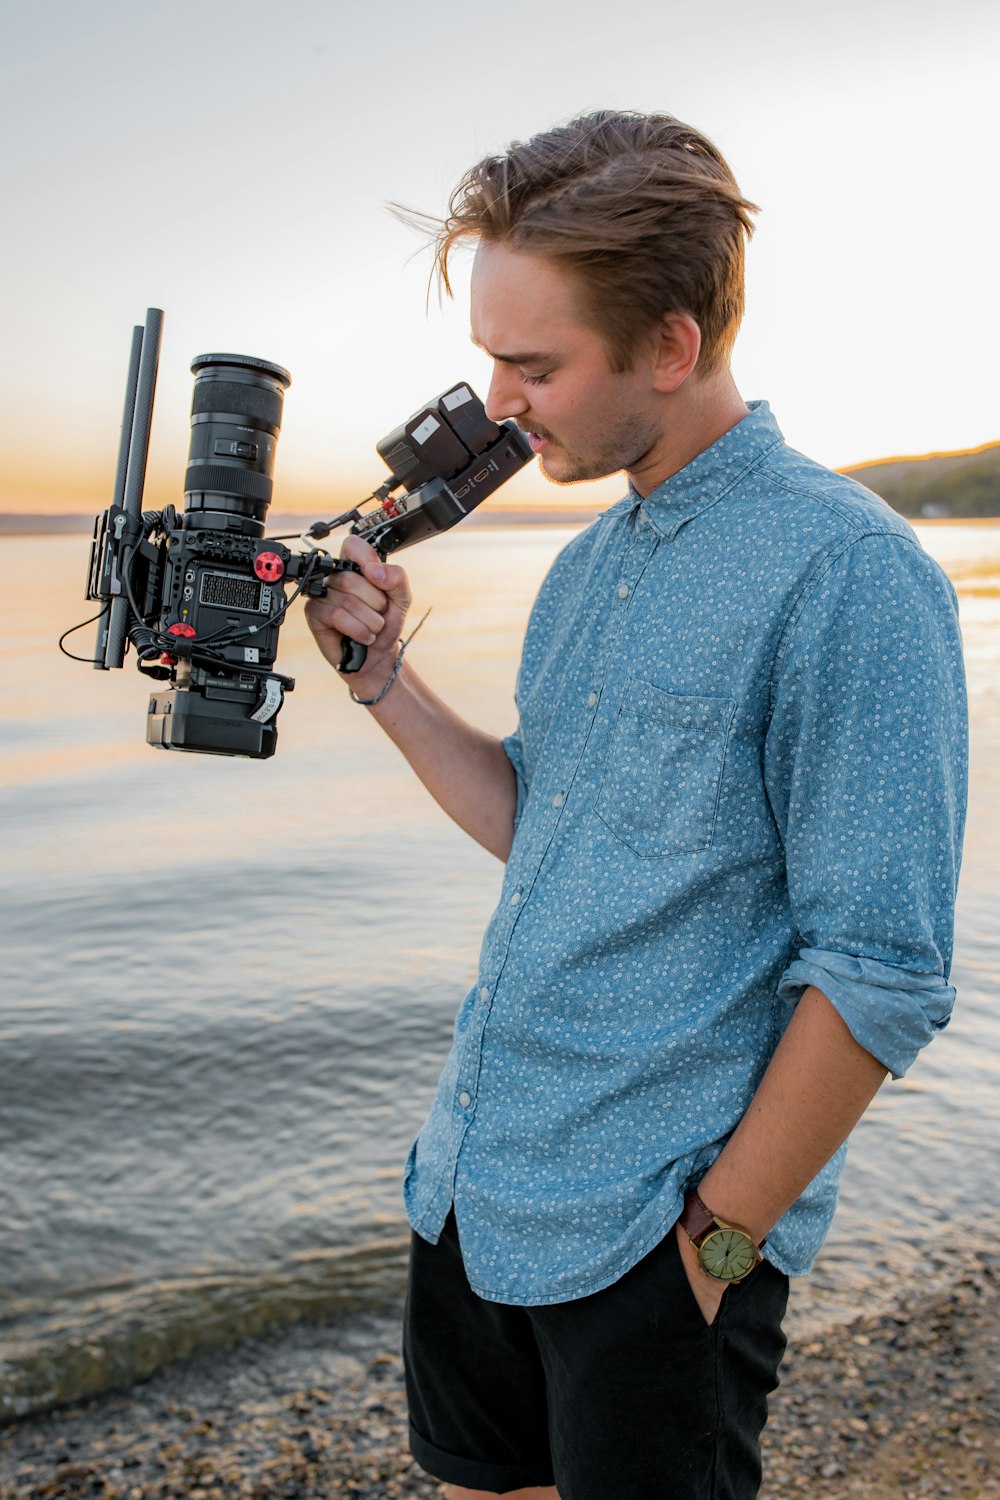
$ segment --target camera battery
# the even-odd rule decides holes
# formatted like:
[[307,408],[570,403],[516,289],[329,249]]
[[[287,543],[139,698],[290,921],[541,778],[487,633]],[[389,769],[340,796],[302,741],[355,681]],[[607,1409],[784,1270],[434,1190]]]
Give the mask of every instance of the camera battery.
[[402,426],[377,445],[380,455],[389,467],[399,484],[410,490],[436,477],[448,477],[463,470],[472,456],[439,412],[436,405],[419,411]]
[[439,398],[440,410],[471,455],[479,455],[500,437],[500,430],[497,424],[488,418],[483,404],[466,384],[458,384]]

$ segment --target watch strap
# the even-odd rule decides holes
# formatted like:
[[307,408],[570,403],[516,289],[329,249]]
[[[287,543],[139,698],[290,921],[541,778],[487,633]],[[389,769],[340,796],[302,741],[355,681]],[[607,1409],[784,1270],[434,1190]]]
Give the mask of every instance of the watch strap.
[[716,1227],[715,1215],[708,1209],[695,1189],[690,1189],[686,1195],[680,1219],[680,1225],[695,1246],[709,1229]]
[[[742,1226],[730,1224],[726,1221],[720,1220],[704,1203],[697,1190],[692,1188],[686,1194],[683,1208],[679,1221],[682,1228],[697,1248],[707,1232],[721,1225],[740,1229],[752,1240],[752,1236]],[[767,1240],[761,1240],[757,1248],[761,1249]]]

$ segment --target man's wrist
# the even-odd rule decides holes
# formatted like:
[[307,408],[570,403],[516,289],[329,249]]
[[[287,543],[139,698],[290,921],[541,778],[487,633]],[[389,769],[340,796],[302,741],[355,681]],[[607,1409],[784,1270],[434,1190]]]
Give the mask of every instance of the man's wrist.
[[399,677],[403,664],[406,643],[400,643],[395,656],[379,661],[377,671],[365,672],[363,681],[357,682],[357,674],[352,674],[347,680],[351,698],[356,704],[369,708],[374,707],[383,701]]
[[690,1188],[686,1194],[679,1224],[697,1257],[701,1270],[711,1279],[728,1283],[738,1282],[751,1273],[760,1262],[762,1241],[758,1242],[747,1228],[737,1221],[724,1218],[714,1207],[705,1203],[698,1189]]
[[752,1227],[737,1216],[723,1212],[713,1198],[711,1206],[705,1201],[704,1182],[696,1188],[689,1189],[686,1193],[681,1223],[688,1229],[689,1238],[696,1241],[710,1228],[718,1222],[737,1228],[752,1239],[756,1245],[763,1246],[766,1236],[757,1234]]
[[368,647],[366,657],[362,666],[357,672],[345,673],[338,667],[337,672],[347,687],[362,698],[368,698],[377,694],[390,675],[399,652],[402,641],[398,639],[391,648],[387,648],[379,639],[374,645]]
[[725,1175],[713,1167],[697,1186],[697,1194],[713,1214],[726,1222],[736,1224],[745,1229],[757,1245],[762,1245],[774,1222],[773,1218],[766,1220],[761,1213],[759,1195],[755,1193],[752,1184],[741,1184],[738,1191],[725,1180]]

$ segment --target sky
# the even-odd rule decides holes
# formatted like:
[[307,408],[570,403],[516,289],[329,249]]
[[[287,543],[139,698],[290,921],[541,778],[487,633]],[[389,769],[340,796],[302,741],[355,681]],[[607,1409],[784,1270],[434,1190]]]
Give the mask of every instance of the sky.
[[[462,379],[485,395],[490,361],[468,343],[467,263],[453,305],[427,297],[429,258],[418,237],[387,211],[393,201],[439,214],[462,173],[485,153],[600,106],[669,112],[715,140],[761,213],[749,253],[747,311],[733,366],[743,396],[769,400],[789,442],[830,466],[977,446],[1000,438],[996,360],[1000,315],[997,285],[1000,9],[992,0],[843,0],[835,7],[776,0],[692,4],[666,0],[515,0],[494,8],[456,0],[347,6],[314,0],[90,0],[39,0],[7,14],[0,65],[3,130],[0,320],[4,331],[1,511],[97,511],[112,489],[131,328],[152,304],[166,311],[146,503],[182,503],[194,355],[210,350],[259,355],[292,371],[275,471],[275,510],[334,511],[368,493],[385,475],[374,444],[426,400]],[[606,504],[622,492],[620,479],[568,490],[549,486],[531,466],[502,492],[514,504]]]

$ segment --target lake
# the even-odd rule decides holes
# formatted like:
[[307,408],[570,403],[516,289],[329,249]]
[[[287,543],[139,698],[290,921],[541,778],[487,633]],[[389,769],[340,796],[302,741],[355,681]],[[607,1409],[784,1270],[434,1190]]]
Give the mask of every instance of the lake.
[[[500,866],[452,827],[314,651],[298,607],[283,626],[278,667],[298,680],[281,713],[277,756],[266,762],[155,752],[145,744],[146,685],[133,668],[101,674],[57,654],[57,636],[93,610],[82,601],[87,539],[64,536],[4,539],[5,576],[2,901],[6,979],[0,1010],[0,1119],[4,1159],[0,1196],[0,1418],[133,1380],[174,1356],[303,1317],[337,1319],[399,1297],[407,1238],[400,1198],[400,1167],[432,1097],[456,1008],[475,971],[479,940],[499,888]],[[837,1221],[813,1276],[795,1290],[799,1308],[821,1326],[884,1300],[928,1263],[947,1276],[949,1247],[999,1217],[983,1200],[996,1176],[1000,946],[996,918],[996,851],[1000,844],[1000,528],[987,523],[937,523],[917,528],[960,592],[972,711],[972,792],[953,978],[960,993],[954,1021],[903,1080],[885,1088],[854,1135]],[[498,734],[510,731],[517,655],[532,596],[570,528],[468,527],[407,553],[418,614],[433,609],[411,652],[418,667],[459,711]],[[92,626],[67,643],[85,656],[92,647]]]

